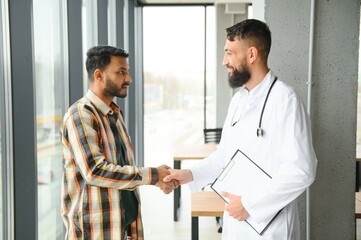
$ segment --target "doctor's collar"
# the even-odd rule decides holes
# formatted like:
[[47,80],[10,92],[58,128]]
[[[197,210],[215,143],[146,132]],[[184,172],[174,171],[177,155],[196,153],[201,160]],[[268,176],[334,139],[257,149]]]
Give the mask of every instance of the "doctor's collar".
[[240,94],[243,95],[245,94],[249,96],[254,96],[263,95],[268,89],[272,83],[274,78],[274,74],[270,70],[266,75],[262,81],[250,90],[247,89],[245,85],[243,85],[240,89]]

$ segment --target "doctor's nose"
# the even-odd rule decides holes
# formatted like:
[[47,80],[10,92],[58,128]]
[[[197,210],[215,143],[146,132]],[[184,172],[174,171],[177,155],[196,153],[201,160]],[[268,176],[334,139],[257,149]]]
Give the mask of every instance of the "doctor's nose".
[[228,58],[225,53],[224,55],[222,63],[222,66],[227,67],[228,63],[229,63]]

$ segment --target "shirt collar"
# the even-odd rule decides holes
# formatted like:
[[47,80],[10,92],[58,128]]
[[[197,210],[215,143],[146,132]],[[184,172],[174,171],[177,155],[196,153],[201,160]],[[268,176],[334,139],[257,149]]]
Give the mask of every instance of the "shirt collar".
[[114,101],[111,102],[110,106],[109,106],[103,101],[93,92],[89,89],[86,94],[85,97],[89,99],[95,106],[103,115],[111,114],[111,115],[115,113],[117,117],[119,115],[120,109]]
[[242,95],[247,95],[255,97],[259,96],[263,94],[267,91],[272,83],[275,77],[272,71],[270,70],[266,75],[262,81],[252,89],[249,92],[243,85],[240,89],[240,93],[242,97]]

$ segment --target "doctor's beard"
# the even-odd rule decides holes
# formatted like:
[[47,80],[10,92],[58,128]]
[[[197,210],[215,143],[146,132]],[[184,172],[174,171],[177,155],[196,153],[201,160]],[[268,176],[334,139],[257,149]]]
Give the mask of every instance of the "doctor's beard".
[[238,71],[237,69],[234,69],[233,73],[229,77],[228,81],[231,88],[235,89],[236,88],[241,87],[246,83],[248,82],[250,78],[250,74],[249,70],[247,66],[242,64],[241,67],[242,71]]

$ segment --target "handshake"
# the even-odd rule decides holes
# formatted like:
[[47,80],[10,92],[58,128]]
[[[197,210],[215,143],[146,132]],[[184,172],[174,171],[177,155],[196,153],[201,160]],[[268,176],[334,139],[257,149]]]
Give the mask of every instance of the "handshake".
[[193,177],[191,171],[187,169],[186,170],[182,170],[172,169],[168,166],[166,165],[162,165],[156,168],[158,177],[157,181],[155,185],[161,189],[165,194],[169,194],[170,193],[180,185],[183,184],[187,183],[193,180]]

